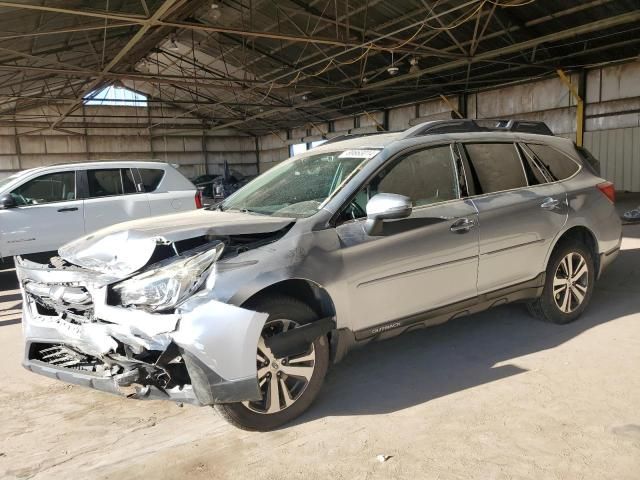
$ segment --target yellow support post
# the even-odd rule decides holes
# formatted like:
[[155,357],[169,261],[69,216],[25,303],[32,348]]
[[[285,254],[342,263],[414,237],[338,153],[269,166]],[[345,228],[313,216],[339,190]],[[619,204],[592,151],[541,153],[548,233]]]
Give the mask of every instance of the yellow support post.
[[576,119],[576,144],[579,146],[583,146],[584,125],[584,102],[575,86],[567,76],[562,69],[557,69],[557,73],[561,80],[569,89],[577,104]]
[[440,93],[440,97],[449,107],[457,116],[460,119],[464,118],[463,116],[458,110],[449,100],[445,95],[441,94]]

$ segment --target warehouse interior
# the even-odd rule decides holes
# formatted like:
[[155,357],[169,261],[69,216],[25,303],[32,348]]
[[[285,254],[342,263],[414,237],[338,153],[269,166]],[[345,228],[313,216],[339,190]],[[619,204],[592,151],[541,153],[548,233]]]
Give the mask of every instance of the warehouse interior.
[[[0,176],[40,165],[98,159],[156,159],[177,164],[187,176],[220,172],[225,160],[247,176],[259,173],[290,156],[293,144],[304,150],[316,142],[346,133],[402,130],[423,121],[447,118],[517,118],[545,120],[555,134],[575,138],[579,132],[585,145],[601,160],[605,177],[615,182],[619,190],[640,191],[640,170],[631,159],[639,153],[640,67],[637,3],[632,0],[501,2],[407,0],[402,2],[260,1],[110,1],[102,5],[96,2],[1,2],[0,93]],[[89,100],[108,88],[137,92],[137,99]]]
[[[449,322],[356,349],[330,370],[312,408],[282,428],[263,433],[235,429],[209,408],[164,401],[136,401],[33,374],[25,369],[24,326],[26,294],[11,257],[0,254],[0,352],[1,400],[0,478],[255,479],[345,478],[398,479],[586,479],[637,480],[640,476],[640,376],[640,54],[640,2],[629,0],[0,0],[0,182],[36,167],[109,161],[155,161],[172,165],[189,180],[188,208],[197,213],[226,213],[202,206],[194,178],[261,175],[289,158],[334,139],[402,131],[425,122],[452,119],[541,121],[556,135],[585,147],[598,160],[600,181],[613,182],[617,199],[610,216],[622,219],[618,258],[598,279],[589,308],[578,322],[560,325],[535,321],[518,302],[459,317]],[[90,200],[76,173],[72,201]],[[0,241],[19,230],[2,226],[4,207],[0,194]],[[309,243],[290,252],[292,258],[307,255]],[[369,253],[360,263],[375,265],[379,258]],[[82,221],[87,213],[74,206],[68,209]],[[132,258],[139,252],[123,248],[118,254]],[[228,270],[260,262],[240,260]],[[318,261],[313,267],[326,271],[333,266]],[[624,221],[626,212],[637,211],[634,221]],[[133,192],[145,193],[147,186],[133,186]],[[256,214],[262,225],[272,221]],[[121,172],[121,197],[126,193]]]

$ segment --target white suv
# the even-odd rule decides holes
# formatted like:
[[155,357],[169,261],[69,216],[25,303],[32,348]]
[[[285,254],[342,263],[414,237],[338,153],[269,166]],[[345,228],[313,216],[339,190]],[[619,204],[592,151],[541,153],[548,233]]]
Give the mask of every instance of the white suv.
[[69,241],[102,228],[124,221],[171,213],[193,210],[202,206],[200,195],[195,186],[173,167],[165,163],[124,161],[120,162],[98,162],[58,165],[25,170],[0,181],[0,258],[55,250]]

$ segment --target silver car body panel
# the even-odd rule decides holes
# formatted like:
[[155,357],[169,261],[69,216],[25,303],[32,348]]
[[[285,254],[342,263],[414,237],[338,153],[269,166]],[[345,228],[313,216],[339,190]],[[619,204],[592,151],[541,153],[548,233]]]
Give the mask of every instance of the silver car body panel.
[[[476,209],[469,200],[456,200],[436,205],[416,208],[409,218],[392,222],[385,222],[386,234],[377,238],[369,237],[364,230],[364,219],[337,226],[337,233],[341,243],[342,273],[346,278],[344,290],[349,296],[348,314],[340,316],[349,318],[349,329],[358,330],[385,323],[391,319],[405,317],[455,302],[477,296],[478,248],[478,218]],[[451,227],[461,219],[469,219],[477,225],[464,234],[452,234]],[[417,295],[415,286],[430,285]]]
[[[139,351],[162,350],[175,343],[184,353],[190,373],[206,380],[181,391],[146,390],[147,398],[165,395],[172,399],[188,397],[193,404],[255,399],[257,384],[255,355],[257,342],[267,315],[242,307],[258,293],[281,286],[306,285],[321,303],[322,315],[335,318],[336,332],[350,332],[357,341],[389,337],[416,325],[430,325],[507,301],[529,298],[539,295],[548,258],[559,238],[571,228],[583,227],[593,234],[602,266],[614,259],[622,231],[612,204],[595,186],[603,180],[583,169],[566,181],[444,202],[414,209],[407,219],[385,221],[383,236],[368,236],[362,219],[335,224],[335,216],[374,174],[395,157],[417,147],[465,141],[541,141],[578,159],[572,143],[563,138],[534,135],[495,133],[468,133],[406,138],[397,133],[363,138],[313,148],[313,154],[347,148],[382,149],[312,216],[298,219],[270,217],[243,212],[201,211],[124,223],[100,231],[64,246],[58,253],[75,267],[54,268],[18,260],[17,268],[25,298],[23,314],[27,343],[66,343],[92,355],[113,354],[115,340]],[[183,302],[173,313],[163,314],[109,305],[108,287],[145,267],[157,246],[203,236],[209,238],[280,232],[273,240],[218,260],[203,289]],[[29,281],[51,285],[82,285],[90,291],[95,307],[92,322],[69,329],[63,318],[40,318],[27,290]],[[50,375],[50,367],[33,360],[26,351],[25,367]],[[558,200],[557,209],[540,208],[549,196]],[[113,382],[101,379],[95,387],[109,392]],[[469,229],[455,229],[459,221],[468,222]],[[74,377],[78,383],[88,383],[82,375]]]
[[264,233],[278,230],[293,222],[288,218],[282,218],[250,215],[234,212],[221,212],[206,210],[196,210],[190,212],[163,216],[162,221],[144,219],[121,223],[68,243],[59,249],[59,255],[71,263],[88,269],[123,278],[145,266],[159,243],[170,243],[181,240],[214,234],[222,236],[232,234]]
[[[531,279],[545,269],[545,257],[557,233],[562,230],[567,221],[568,215],[565,190],[561,184],[546,184],[526,189],[485,195],[471,199],[478,210],[480,224],[478,293],[483,293]],[[550,211],[540,207],[549,198],[557,200],[559,205]]]

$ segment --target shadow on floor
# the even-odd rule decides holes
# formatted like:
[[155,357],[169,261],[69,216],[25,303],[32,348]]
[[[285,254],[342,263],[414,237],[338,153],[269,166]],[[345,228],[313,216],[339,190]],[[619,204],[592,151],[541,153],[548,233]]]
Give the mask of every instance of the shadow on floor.
[[0,320],[0,327],[13,325],[21,323],[21,318],[13,318],[15,319],[5,320]]
[[[555,347],[596,326],[640,311],[640,250],[621,251],[619,259],[603,277],[596,288],[590,307],[578,321],[564,326],[549,324],[531,318],[522,305],[515,304],[501,307],[468,317],[454,320],[442,325],[406,334],[387,341],[371,344],[350,353],[345,360],[331,370],[321,393],[313,407],[295,423],[302,423],[327,416],[383,414],[407,408],[446,395],[522,373],[524,369],[508,363],[512,359]],[[626,288],[620,288],[618,278],[625,277]]]
[[[11,299],[4,298],[3,295],[6,296],[8,291],[14,290],[18,289],[18,282],[15,270],[11,269],[12,270],[6,270],[0,271],[0,302],[8,301]],[[12,293],[8,295],[13,295]]]
[[[563,326],[548,324],[532,319],[521,305],[508,305],[427,329],[406,334],[391,340],[373,344],[351,352],[346,359],[330,371],[319,397],[312,408],[294,423],[302,423],[327,416],[383,414],[403,409],[460,391],[519,374],[527,371],[508,362],[522,356],[556,347],[594,327],[627,315],[640,312],[640,247],[622,251],[618,259],[605,273],[596,288],[590,307],[579,321]],[[16,273],[11,270],[0,271],[0,303],[21,299],[19,295],[8,293],[3,299],[2,290],[17,289]],[[640,238],[640,227],[625,227],[625,237]],[[19,319],[0,319],[0,326],[19,323]]]

